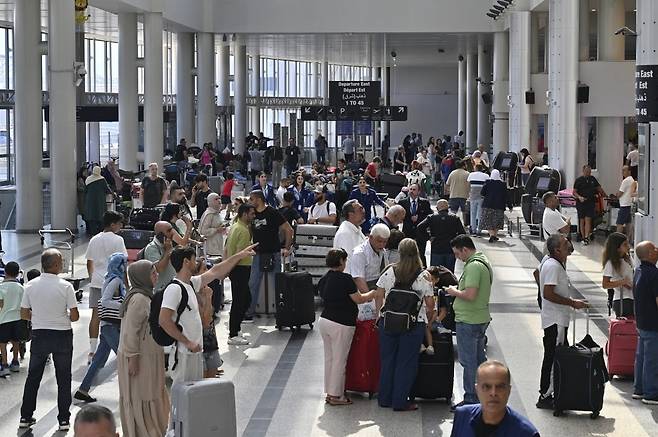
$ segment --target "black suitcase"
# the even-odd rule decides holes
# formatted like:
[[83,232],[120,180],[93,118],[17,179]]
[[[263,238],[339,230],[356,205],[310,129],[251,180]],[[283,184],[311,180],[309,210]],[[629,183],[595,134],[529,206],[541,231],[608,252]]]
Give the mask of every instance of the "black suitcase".
[[136,229],[141,230],[148,230],[153,231],[156,222],[159,221],[160,217],[161,210],[157,208],[135,208],[131,213],[129,222],[130,226]]
[[523,187],[512,187],[508,188],[507,195],[507,205],[509,209],[517,206],[522,205],[522,196],[524,192]]
[[126,249],[136,249],[140,250],[150,243],[153,238],[154,234],[153,230],[127,229],[121,229],[117,234],[123,238]]
[[435,351],[434,355],[420,354],[418,371],[412,392],[412,397],[427,399],[445,399],[447,403],[450,403],[453,395],[454,373],[454,348],[451,333],[440,334],[433,331],[433,346]]
[[533,198],[533,197],[528,194],[523,194],[521,201],[521,208],[523,217],[526,223],[532,223]]
[[276,314],[276,328],[280,330],[284,327],[297,328],[307,324],[312,330],[315,320],[315,308],[314,293],[315,289],[312,280],[311,274],[307,272],[278,272],[275,276]]
[[403,186],[407,186],[407,181],[405,177],[401,175],[391,174],[382,173],[380,177],[381,191],[387,193],[389,197],[394,198],[399,194]]
[[575,317],[573,325],[573,346],[560,345],[556,348],[553,368],[554,388],[554,416],[559,417],[565,410],[584,411],[591,411],[591,418],[596,420],[603,405],[605,382],[610,381],[603,355],[603,350],[592,338],[589,334],[589,313],[587,319],[587,334],[579,343],[575,344]]

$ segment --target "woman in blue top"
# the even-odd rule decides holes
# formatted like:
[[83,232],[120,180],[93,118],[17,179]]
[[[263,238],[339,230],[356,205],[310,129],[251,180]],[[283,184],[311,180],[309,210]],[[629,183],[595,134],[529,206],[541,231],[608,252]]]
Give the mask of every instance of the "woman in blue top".
[[257,190],[262,191],[265,197],[266,204],[274,208],[279,208],[279,203],[276,197],[275,192],[272,186],[267,183],[267,175],[265,172],[261,172],[258,177],[258,183],[252,186],[252,191]]
[[375,190],[369,187],[364,177],[359,177],[357,188],[352,190],[349,199],[356,199],[365,208],[365,220],[361,226],[362,232],[366,235],[368,235],[371,227],[370,221],[372,217],[373,205],[378,204],[386,210],[388,206],[380,199]]
[[294,196],[293,209],[294,207],[306,223],[307,217],[308,208],[314,204],[314,195],[312,191],[306,188],[304,176],[300,173],[297,173],[295,177],[293,185],[288,189]]
[[74,398],[86,402],[96,402],[94,398],[89,395],[89,391],[94,378],[98,372],[106,363],[111,349],[117,354],[119,344],[121,319],[119,313],[123,300],[126,294],[125,275],[127,264],[127,256],[119,251],[110,257],[98,307],[100,320],[100,337],[98,347],[80,387],[74,395]]

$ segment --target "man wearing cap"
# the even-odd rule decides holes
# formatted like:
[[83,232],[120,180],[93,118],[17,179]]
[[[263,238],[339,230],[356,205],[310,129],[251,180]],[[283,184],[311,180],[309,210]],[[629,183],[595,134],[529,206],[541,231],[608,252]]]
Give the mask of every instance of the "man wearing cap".
[[327,187],[323,185],[317,185],[314,190],[315,202],[310,208],[308,214],[308,224],[314,224],[335,225],[337,216],[336,209],[336,205],[332,202],[326,199]]

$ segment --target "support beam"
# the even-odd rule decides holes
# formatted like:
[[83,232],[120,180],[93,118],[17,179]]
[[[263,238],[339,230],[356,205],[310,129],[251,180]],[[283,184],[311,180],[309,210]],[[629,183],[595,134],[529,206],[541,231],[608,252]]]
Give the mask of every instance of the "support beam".
[[200,145],[207,142],[211,142],[214,146],[217,138],[215,110],[215,52],[214,33],[197,33],[197,121],[198,125],[197,132],[197,141]]
[[145,145],[144,149],[145,163],[155,162],[162,168],[164,145],[163,106],[163,17],[161,12],[150,12],[144,14],[145,64],[144,73],[145,81],[144,130]]
[[477,53],[473,50],[466,54],[466,117],[465,146],[467,152],[469,153],[475,150],[477,143],[477,126],[478,104],[478,89],[476,80],[477,74]]
[[501,151],[507,151],[509,148],[509,108],[507,104],[507,95],[509,95],[509,36],[507,32],[496,32],[494,35],[494,64],[493,68],[494,82],[493,88],[494,100],[493,104],[495,117],[493,128],[493,154],[492,159]]
[[118,17],[119,29],[119,57],[118,61],[119,73],[119,100],[118,104],[119,120],[119,167],[126,170],[137,170],[137,156],[139,136],[138,107],[138,80],[137,57],[137,15],[133,13],[120,13]]
[[177,140],[186,139],[187,144],[196,143],[195,126],[194,85],[194,77],[192,73],[193,68],[194,42],[194,34],[187,32],[179,32],[177,35],[177,48],[176,55],[177,59],[176,72],[176,110]]
[[509,150],[517,152],[530,145],[530,106],[526,104],[525,95],[530,89],[530,47],[531,15],[530,11],[512,11],[510,15],[510,34],[509,53],[510,57],[509,66],[509,90],[511,98],[511,106],[509,114]]
[[234,153],[241,155],[245,151],[246,143],[245,139],[247,134],[247,106],[246,102],[247,92],[247,61],[246,48],[242,36],[237,36],[234,45],[234,97],[235,115],[234,140],[235,148]]
[[490,119],[491,105],[484,102],[482,96],[491,94],[491,71],[490,53],[485,46],[484,41],[480,40],[478,43],[478,76],[482,80],[478,83],[477,90],[478,119],[477,124],[477,144],[483,144],[488,149],[491,142],[491,126]]

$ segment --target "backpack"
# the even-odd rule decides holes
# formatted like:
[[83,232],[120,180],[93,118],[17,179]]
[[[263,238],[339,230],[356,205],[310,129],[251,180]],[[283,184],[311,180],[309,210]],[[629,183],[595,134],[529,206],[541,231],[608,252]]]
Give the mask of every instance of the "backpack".
[[148,320],[153,338],[158,345],[163,346],[171,346],[177,341],[168,334],[165,331],[159,324],[159,317],[165,289],[172,284],[178,285],[181,289],[181,299],[176,312],[177,314],[175,322],[179,330],[182,331],[179,321],[182,314],[186,309],[191,310],[189,303],[189,298],[186,287],[179,281],[174,278],[164,289],[155,292],[151,300],[149,316]]
[[410,284],[403,284],[397,281],[386,297],[385,303],[381,311],[383,322],[383,328],[386,333],[392,335],[398,335],[412,330],[415,326],[422,303],[421,296],[411,288],[415,281],[422,272],[422,268],[418,270]]

